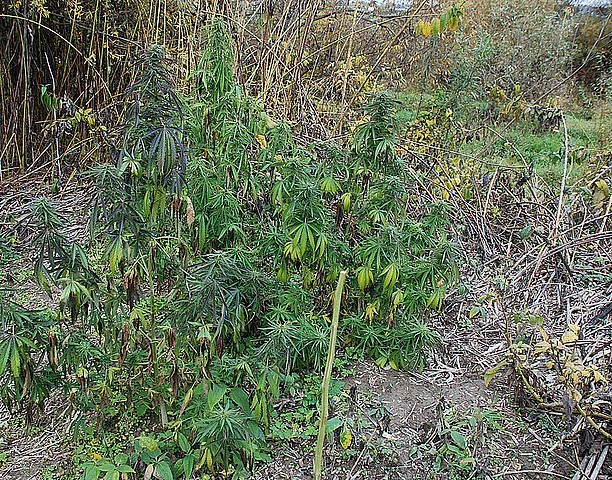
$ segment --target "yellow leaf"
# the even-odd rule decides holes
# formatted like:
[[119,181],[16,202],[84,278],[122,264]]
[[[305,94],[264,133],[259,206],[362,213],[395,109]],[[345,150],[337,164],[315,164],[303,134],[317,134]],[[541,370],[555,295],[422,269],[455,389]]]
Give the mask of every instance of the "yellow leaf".
[[158,444],[156,440],[154,438],[146,436],[141,436],[137,438],[139,442],[142,447],[145,448],[150,451],[154,451],[158,448]]
[[267,141],[264,135],[258,134],[256,137],[256,139],[262,148],[262,149],[267,147]]
[[404,294],[402,290],[397,290],[393,293],[392,297],[393,305],[394,307],[398,307],[404,300],[405,299]]
[[384,277],[383,282],[383,289],[388,289],[386,288],[392,289],[399,277],[399,269],[397,265],[393,263],[389,263],[391,264],[387,265],[380,275],[380,277]]
[[351,208],[351,192],[346,192],[348,193],[344,193],[341,197],[343,205],[343,210],[346,212],[350,212]]
[[551,344],[547,341],[542,341],[535,344],[534,355],[537,355],[541,353],[545,353],[550,351],[551,349]]
[[606,197],[609,195],[609,188],[606,181],[602,179],[601,179],[594,183],[598,190],[599,189],[603,191],[603,192]]
[[508,362],[504,360],[496,365],[496,366],[488,370],[484,375],[484,382],[486,388],[490,383],[496,374],[504,367],[508,365]]
[[577,390],[576,389],[572,389],[572,390],[570,393],[571,398],[577,402],[579,402],[581,401],[583,397],[581,393]]
[[423,29],[422,30],[423,22],[424,21],[420,20],[415,24],[414,29],[415,35],[418,36],[422,35]]
[[604,202],[610,194],[608,184],[602,179],[595,182],[595,187],[592,200],[593,204],[597,209],[603,207]]
[[366,306],[365,313],[365,318],[371,323],[374,318],[378,315],[378,306],[376,302],[374,303],[370,303]]
[[340,437],[340,444],[344,450],[348,449],[352,443],[353,437],[352,432],[347,428],[346,428],[341,432]]
[[284,283],[286,283],[289,279],[289,274],[288,270],[284,267],[280,267],[277,273],[277,276],[278,280]]
[[563,343],[557,339],[550,339],[551,347],[557,349],[561,350],[565,350],[565,347]]
[[368,265],[364,265],[357,269],[357,280],[359,288],[363,291],[367,288],[372,284],[374,279],[373,272],[372,268]]
[[195,212],[193,204],[189,196],[185,197],[187,206],[186,209],[186,218],[188,226],[190,227],[193,225],[195,218]]
[[580,376],[578,373],[574,372],[572,374],[571,372],[570,378],[574,386],[577,386],[579,382],[580,378]]
[[432,22],[423,22],[421,27],[421,31],[422,35],[426,38],[430,36],[433,32]]
[[444,294],[440,289],[436,289],[430,296],[427,302],[427,306],[432,309],[435,309],[440,310],[444,296]]
[[561,340],[563,344],[571,343],[576,341],[580,338],[579,337],[575,332],[571,331],[566,331],[563,335]]

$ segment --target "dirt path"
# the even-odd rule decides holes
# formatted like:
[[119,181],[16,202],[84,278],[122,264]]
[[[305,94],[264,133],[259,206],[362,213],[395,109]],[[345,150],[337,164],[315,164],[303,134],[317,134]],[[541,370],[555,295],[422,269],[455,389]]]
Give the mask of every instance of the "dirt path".
[[[561,445],[551,449],[558,439],[560,432],[537,432],[530,424],[537,424],[537,420],[530,422],[519,415],[512,407],[512,391],[501,381],[487,389],[481,376],[457,375],[446,381],[430,380],[440,374],[439,370],[427,370],[420,374],[382,370],[371,362],[361,362],[355,366],[356,374],[346,380],[345,392],[349,392],[353,386],[357,389],[358,401],[366,411],[368,404],[380,404],[389,411],[388,425],[379,425],[366,431],[353,457],[347,457],[337,445],[328,448],[327,478],[333,479],[408,480],[412,479],[511,478],[516,480],[546,478],[569,478],[577,468],[572,460],[570,449]],[[475,460],[475,467],[465,474],[442,466],[436,473],[436,458],[448,440],[439,437],[443,422],[469,422],[457,429],[470,434],[469,440],[477,440],[470,448]],[[312,478],[312,456],[306,452],[303,445],[289,445],[271,464],[263,466],[255,477],[259,479],[287,479],[304,480]],[[441,461],[459,462],[450,455],[441,454]],[[471,420],[475,426],[468,426]]]

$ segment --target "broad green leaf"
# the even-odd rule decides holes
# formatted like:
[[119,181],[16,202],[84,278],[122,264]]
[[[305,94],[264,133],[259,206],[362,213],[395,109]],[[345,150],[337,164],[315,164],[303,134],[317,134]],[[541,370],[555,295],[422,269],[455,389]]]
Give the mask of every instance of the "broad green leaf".
[[186,453],[190,451],[191,447],[191,445],[189,441],[185,436],[185,435],[180,432],[178,432],[177,437],[179,446],[184,453]]
[[144,448],[150,451],[154,451],[157,450],[158,446],[157,442],[154,438],[146,436],[142,436],[138,438],[139,444]]
[[103,463],[103,464],[99,466],[100,471],[107,472],[109,472],[115,470],[115,465],[111,463]]
[[530,225],[526,225],[526,226],[522,228],[519,234],[520,239],[523,240],[524,240],[531,236],[533,232],[533,227]]
[[469,312],[469,319],[472,319],[476,317],[476,316],[480,316],[484,318],[484,308],[481,306],[476,305],[471,308]]
[[188,455],[183,458],[183,464],[184,478],[187,479],[191,478],[191,473],[192,475],[194,465],[195,457],[192,455]]
[[167,462],[164,461],[159,463],[155,466],[155,470],[154,475],[162,480],[173,480],[173,475],[170,466]]
[[117,471],[121,473],[135,473],[135,472],[131,466],[123,464],[124,465],[118,465],[116,468]]
[[108,471],[104,478],[106,479],[104,480],[119,480],[120,478],[120,472],[116,470],[111,470],[113,471]]
[[538,315],[534,315],[530,314],[527,319],[529,324],[534,326],[538,326],[543,324],[543,319],[542,317]]
[[466,449],[466,441],[463,435],[455,430],[450,430],[450,435],[453,441],[456,445],[462,449]]
[[231,390],[230,394],[230,398],[242,409],[243,413],[247,414],[251,413],[249,406],[250,402],[248,397],[246,393],[240,388],[236,387]]
[[129,460],[129,456],[123,453],[120,453],[116,455],[114,460],[116,465],[124,465],[128,464]]
[[217,385],[213,385],[212,389],[209,392],[207,396],[207,402],[210,409],[212,409],[223,397],[225,395],[226,389],[221,387]]
[[84,480],[98,480],[99,474],[100,474],[100,470],[97,466],[91,465],[86,468],[84,474]]
[[338,417],[333,417],[329,419],[328,418],[326,425],[326,433],[328,434],[334,431],[343,425],[343,424],[342,420]]

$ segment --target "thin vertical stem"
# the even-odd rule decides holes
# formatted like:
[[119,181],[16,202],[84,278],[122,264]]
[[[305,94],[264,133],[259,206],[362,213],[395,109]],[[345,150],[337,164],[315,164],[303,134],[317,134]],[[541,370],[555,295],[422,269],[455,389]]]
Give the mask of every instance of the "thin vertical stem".
[[323,379],[322,386],[321,416],[315,453],[314,476],[315,480],[321,480],[322,474],[322,456],[328,413],[328,402],[329,388],[335,355],[336,343],[339,320],[340,307],[345,281],[346,281],[347,271],[343,270],[340,273],[336,290],[334,296],[331,336],[329,346],[326,366]]

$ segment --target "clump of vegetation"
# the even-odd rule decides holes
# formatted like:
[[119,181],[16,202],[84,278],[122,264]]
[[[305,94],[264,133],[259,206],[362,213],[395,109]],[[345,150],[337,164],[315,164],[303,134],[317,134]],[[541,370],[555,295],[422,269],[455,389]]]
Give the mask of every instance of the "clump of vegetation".
[[[428,309],[438,310],[456,277],[453,246],[444,230],[448,223],[445,206],[437,204],[417,215],[408,208],[415,194],[410,191],[406,159],[398,154],[397,101],[387,92],[373,97],[348,149],[324,142],[308,147],[298,146],[288,125],[272,121],[261,104],[242,92],[234,79],[230,41],[224,23],[212,22],[207,47],[196,73],[193,98],[178,98],[165,52],[156,45],[143,52],[135,66],[139,71],[125,96],[125,118],[115,162],[98,166],[89,173],[95,184],[89,229],[99,248],[91,252],[63,236],[61,217],[45,198],[36,202],[31,215],[40,249],[34,268],[39,285],[48,293],[61,289],[59,315],[34,329],[39,314],[14,309],[5,326],[7,333],[17,320],[26,337],[7,336],[3,358],[10,359],[14,389],[5,391],[4,400],[30,409],[50,395],[51,383],[71,392],[74,409],[94,413],[99,426],[134,415],[143,422],[157,421],[159,435],[135,439],[136,460],[104,453],[82,466],[88,479],[108,472],[153,474],[161,478],[190,477],[193,472],[248,471],[256,460],[266,459],[265,434],[276,399],[291,372],[322,367],[329,343],[328,296],[341,268],[351,269],[351,287],[341,306],[352,318],[342,326],[345,339],[361,356],[373,356],[381,366],[423,368],[426,351],[436,343],[438,336],[427,327],[423,315]],[[32,363],[47,349],[49,367]]]
[[[370,359],[381,369],[422,371],[445,337],[444,322],[460,330],[484,323],[491,310],[505,320],[506,357],[484,375],[486,385],[507,368],[521,393],[541,405],[549,398],[532,381],[538,368],[554,377],[565,415],[575,410],[599,435],[611,435],[594,403],[608,373],[600,358],[578,349],[584,328],[572,322],[556,338],[538,314],[518,314],[509,322],[508,310],[527,312],[551,285],[610,283],[604,256],[593,255],[607,240],[611,198],[605,100],[592,117],[563,111],[563,104],[547,97],[570,80],[587,44],[605,62],[605,45],[592,41],[586,23],[578,32],[583,46],[573,53],[566,34],[575,23],[569,12],[522,3],[515,13],[527,27],[509,21],[509,2],[485,3],[475,12],[462,3],[404,18],[372,22],[378,11],[353,14],[346,45],[309,43],[308,38],[330,35],[315,6],[296,19],[260,5],[255,21],[233,22],[231,9],[218,16],[178,15],[178,38],[149,38],[121,79],[110,73],[116,45],[89,49],[87,72],[96,78],[97,94],[77,107],[58,84],[40,83],[40,100],[50,158],[48,169],[52,194],[77,151],[89,170],[88,238],[72,238],[62,208],[46,197],[36,198],[23,216],[0,212],[0,267],[12,261],[19,236],[30,232],[34,281],[50,307],[34,308],[18,289],[0,289],[0,400],[12,414],[23,414],[29,428],[51,398],[73,415],[75,478],[246,478],[259,462],[271,460],[270,441],[310,441],[319,430],[317,473],[321,474],[322,439],[335,437],[347,457],[356,441],[374,443],[358,436],[355,391],[348,394],[328,375],[322,392],[316,383],[339,325],[339,363]],[[410,453],[427,457],[439,475],[474,479],[484,429],[497,427],[495,413],[476,411],[467,418],[450,409],[439,413],[437,430],[427,446],[411,445]],[[77,27],[90,18],[74,4],[74,31],[64,32],[56,22],[61,15],[44,2],[15,2],[0,22],[40,26],[35,51],[45,51],[52,34],[76,51]],[[19,129],[11,112],[20,110],[2,95],[2,128],[13,128],[0,158],[0,174],[38,164],[21,142],[37,131],[36,110],[27,101]],[[9,61],[0,88],[15,87],[15,71],[42,80],[41,69]],[[496,285],[465,309],[472,272]],[[395,39],[372,52],[367,40],[380,39],[386,23],[399,26]],[[348,270],[346,290],[337,294],[333,328],[330,324],[333,288]],[[328,392],[332,414],[324,425],[315,423],[322,393],[326,418]],[[296,409],[278,411],[278,400],[285,394]],[[21,43],[20,58],[30,59],[31,37]],[[244,34],[251,27],[261,35],[254,48]],[[107,10],[99,19],[117,36]],[[532,286],[542,271],[548,276],[541,289]],[[50,72],[59,69],[56,57],[47,60]],[[605,73],[588,69],[603,85]],[[107,64],[95,62],[108,47]],[[362,23],[373,31],[360,39]],[[8,167],[2,162],[6,151],[13,155]],[[4,224],[18,226],[4,237]],[[133,17],[122,27],[142,25]],[[606,98],[601,88],[590,100]],[[567,252],[585,244],[591,250]],[[256,63],[252,55],[266,46]]]

